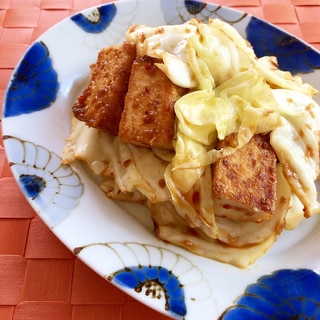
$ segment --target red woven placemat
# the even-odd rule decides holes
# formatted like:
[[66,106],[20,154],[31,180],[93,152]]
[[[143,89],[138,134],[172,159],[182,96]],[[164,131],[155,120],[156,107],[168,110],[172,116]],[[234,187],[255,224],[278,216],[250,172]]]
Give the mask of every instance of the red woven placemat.
[[[131,298],[101,278],[70,253],[35,214],[20,191],[12,175],[4,153],[2,141],[0,141],[0,320],[7,320],[72,320],[121,320],[168,319]],[[0,0],[0,107],[2,104],[5,90],[13,69],[29,45],[52,25],[74,13],[88,7],[107,2],[98,0]],[[216,3],[236,8],[267,20],[276,24],[320,49],[320,0],[217,0]]]

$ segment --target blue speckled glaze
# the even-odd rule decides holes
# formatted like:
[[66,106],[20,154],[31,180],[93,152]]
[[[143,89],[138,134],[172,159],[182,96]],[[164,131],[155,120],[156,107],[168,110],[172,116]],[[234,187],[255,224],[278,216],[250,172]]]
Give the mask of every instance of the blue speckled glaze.
[[186,313],[186,309],[183,286],[180,283],[179,279],[170,271],[160,266],[137,266],[135,267],[128,267],[122,270],[117,271],[113,276],[116,283],[139,292],[145,287],[150,291],[147,294],[157,299],[159,288],[165,296],[166,302],[166,310],[178,316],[184,316]]
[[117,9],[115,4],[108,4],[99,7],[92,11],[87,17],[80,13],[75,15],[71,17],[71,20],[79,26],[84,31],[90,33],[100,33],[104,31],[109,25],[112,21],[116,15]]
[[308,73],[316,69],[320,68],[320,54],[311,48],[311,47],[292,36],[277,28],[259,19],[252,17],[246,28],[247,38],[252,45],[257,56],[259,57],[268,55],[269,56],[277,56],[280,69],[289,71],[293,74],[302,73]]
[[52,64],[49,51],[46,45],[42,42],[35,42],[27,52],[18,66],[8,89],[5,104],[4,113],[4,117],[16,116],[42,110],[49,107],[56,99],[59,87],[58,79],[58,75]]
[[289,269],[283,269],[274,272],[273,274],[261,277],[257,282],[248,286],[244,293],[237,301],[236,305],[232,306],[222,315],[220,319],[227,320],[249,319],[264,320],[277,320],[296,319],[294,320],[320,319],[320,276],[312,270],[306,269],[293,270]]

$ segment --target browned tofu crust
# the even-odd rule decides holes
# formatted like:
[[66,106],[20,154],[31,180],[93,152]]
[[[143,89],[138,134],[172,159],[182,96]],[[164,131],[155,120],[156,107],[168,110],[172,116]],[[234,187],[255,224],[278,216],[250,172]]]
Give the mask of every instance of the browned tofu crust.
[[155,147],[165,149],[172,149],[172,141],[174,133],[175,116],[174,105],[179,98],[186,93],[187,89],[182,88],[172,83],[169,79],[160,69],[156,67],[154,58],[145,56],[143,57],[137,57],[133,64],[130,78],[128,91],[125,100],[125,104],[120,123],[119,132],[119,137],[122,142],[129,143],[140,146],[151,147]]
[[134,44],[126,42],[118,46],[109,47],[101,50],[98,55],[97,62],[91,65],[91,73],[88,85],[73,107],[74,116],[78,119],[85,122],[88,126],[100,129],[114,135],[118,134],[121,115],[124,105],[125,96],[128,89],[128,85],[132,64],[136,56],[136,48]]
[[[264,135],[260,134],[253,136],[249,143],[229,156],[220,159],[212,166],[213,172],[213,196],[215,204],[215,215],[238,221],[247,221],[258,222],[262,220],[269,219],[275,211],[276,201],[276,155],[271,146],[269,134]],[[237,135],[233,134],[218,143],[218,150],[227,146],[237,146]]]

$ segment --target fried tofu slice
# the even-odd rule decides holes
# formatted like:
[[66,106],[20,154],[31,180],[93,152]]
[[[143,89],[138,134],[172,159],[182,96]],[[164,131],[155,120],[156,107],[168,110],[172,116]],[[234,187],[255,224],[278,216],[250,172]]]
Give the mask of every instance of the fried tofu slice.
[[164,149],[172,149],[172,141],[174,133],[175,116],[174,109],[175,102],[188,91],[172,83],[166,75],[155,65],[156,60],[147,56],[143,57],[137,57],[133,64],[130,78],[128,91],[125,100],[125,104],[120,123],[119,130],[119,137],[120,141],[133,144],[137,146],[152,147]]
[[[259,134],[254,136],[246,145],[230,155],[220,159],[212,166],[213,186],[213,194],[215,215],[221,217],[236,221],[258,222],[269,219],[274,214],[276,207],[276,165],[277,159],[269,140],[269,134],[265,135]],[[228,146],[237,147],[237,135],[233,134],[219,142],[217,148],[220,149]]]
[[123,44],[102,49],[99,53],[96,62],[90,66],[91,72],[88,85],[82,94],[73,106],[73,114],[79,120],[83,121],[90,127],[96,128],[109,133],[113,135],[117,135],[119,130],[119,124],[124,105],[124,101],[128,88],[128,84],[131,72],[132,63],[136,57],[136,47],[133,43],[124,42]]

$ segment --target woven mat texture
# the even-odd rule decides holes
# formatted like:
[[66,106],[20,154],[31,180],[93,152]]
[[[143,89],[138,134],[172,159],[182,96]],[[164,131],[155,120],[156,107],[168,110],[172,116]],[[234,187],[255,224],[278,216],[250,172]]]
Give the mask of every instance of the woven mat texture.
[[[2,140],[0,138],[0,320],[7,320],[132,320],[163,320],[168,319],[131,298],[97,275],[66,249],[37,216],[29,205],[20,191],[12,175],[4,152]],[[29,45],[50,27],[77,11],[106,2],[98,0],[0,0],[0,108],[3,102],[4,93],[13,69]],[[236,8],[264,19],[279,26],[320,49],[320,0],[218,0],[214,3]]]

